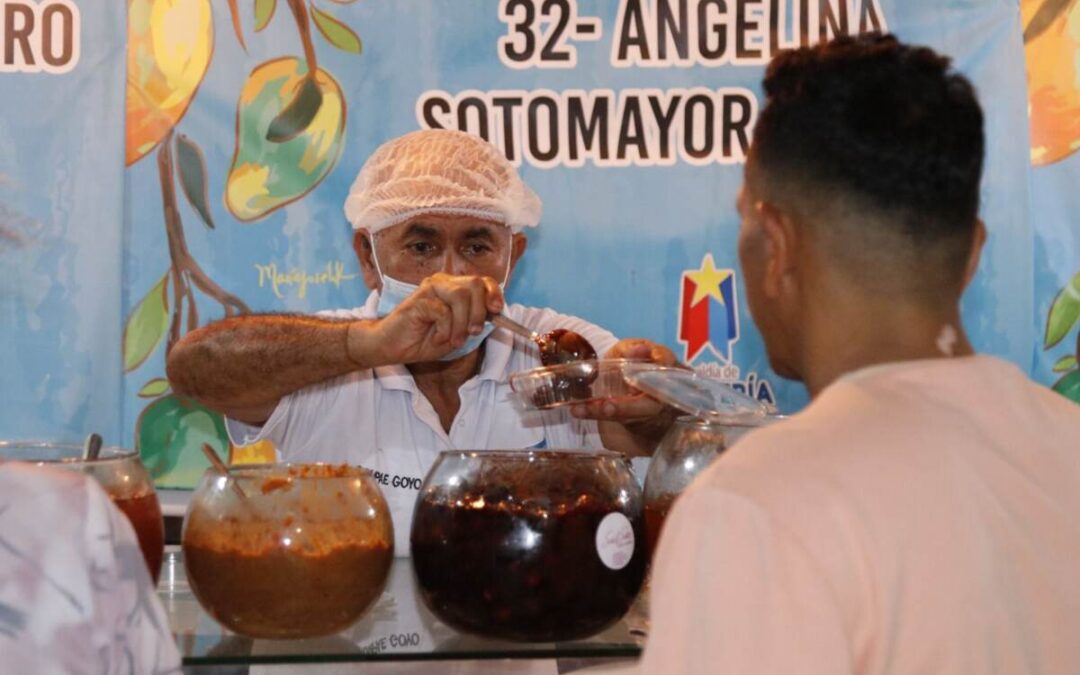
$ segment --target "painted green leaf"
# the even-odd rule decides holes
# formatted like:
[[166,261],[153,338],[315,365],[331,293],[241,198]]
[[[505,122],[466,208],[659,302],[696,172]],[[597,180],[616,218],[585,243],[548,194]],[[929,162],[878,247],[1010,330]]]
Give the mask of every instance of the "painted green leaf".
[[199,214],[204,223],[212,230],[215,226],[209,209],[208,198],[207,171],[204,154],[196,143],[184,134],[178,134],[176,144],[176,156],[182,190],[191,205]]
[[362,43],[358,35],[345,24],[324,11],[320,10],[312,5],[311,10],[315,25],[324,38],[334,46],[344,51],[356,54],[362,53]]
[[169,392],[171,388],[167,379],[163,378],[153,378],[144,385],[136,395],[142,398],[155,398]]
[[201,450],[202,443],[209,443],[223,458],[228,457],[229,443],[223,418],[193,400],[169,394],[154,401],[143,410],[138,419],[135,432],[136,445],[143,463],[159,487],[194,488],[208,464]]
[[305,77],[299,85],[297,94],[292,100],[274,119],[269,126],[266,136],[267,140],[276,143],[284,143],[294,138],[303,132],[311,123],[317,114],[322,103],[322,94],[313,77]]
[[1080,273],[1077,273],[1063,289],[1058,293],[1049,311],[1044,341],[1044,349],[1049,349],[1061,341],[1065,337],[1080,318]]
[[1080,370],[1074,370],[1061,378],[1053,386],[1053,390],[1063,395],[1074,402],[1080,403]]
[[256,0],[255,7],[255,31],[260,32],[268,25],[274,14],[276,7],[276,0]]
[[167,290],[167,273],[143,298],[133,310],[128,319],[124,329],[123,342],[123,360],[125,372],[130,372],[143,363],[157,347],[165,336],[169,324]]
[[1053,366],[1053,372],[1066,372],[1077,368],[1078,364],[1077,356],[1067,355],[1060,358]]

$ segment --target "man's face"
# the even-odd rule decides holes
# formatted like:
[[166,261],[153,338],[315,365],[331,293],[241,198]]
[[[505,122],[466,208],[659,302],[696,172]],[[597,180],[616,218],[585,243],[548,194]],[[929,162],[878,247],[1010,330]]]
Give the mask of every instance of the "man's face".
[[[524,235],[515,235],[503,224],[466,216],[429,214],[420,215],[376,233],[372,238],[381,271],[385,275],[407,283],[418,284],[426,277],[439,272],[454,275],[472,275],[487,276],[501,282],[508,277],[508,267],[512,268],[524,248]],[[381,281],[363,252],[358,248],[368,285],[377,288]]]
[[763,338],[770,365],[777,374],[788,379],[800,379],[794,364],[789,304],[777,279],[767,279],[768,275],[776,273],[769,266],[775,267],[775,261],[772,257],[772,246],[763,223],[763,213],[761,203],[744,182],[737,199],[737,207],[741,221],[738,242],[738,252],[750,314]]

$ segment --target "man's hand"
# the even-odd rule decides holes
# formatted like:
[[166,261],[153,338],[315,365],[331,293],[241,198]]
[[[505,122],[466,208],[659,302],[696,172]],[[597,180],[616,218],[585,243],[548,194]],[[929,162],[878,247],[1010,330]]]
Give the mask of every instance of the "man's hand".
[[[598,427],[605,447],[633,456],[651,455],[659,441],[666,433],[680,413],[672,408],[642,393],[572,406],[571,413],[576,417],[598,420]],[[680,365],[672,351],[665,346],[638,337],[619,341],[605,354],[603,358],[622,358],[647,360],[659,365],[670,366]]]
[[463,344],[468,336],[480,333],[489,314],[501,312],[504,306],[504,299],[497,282],[490,277],[470,276],[457,276],[437,273],[421,281],[419,288],[384,318],[369,323],[369,330],[362,333],[350,332],[349,355],[356,363],[405,364],[436,360]]

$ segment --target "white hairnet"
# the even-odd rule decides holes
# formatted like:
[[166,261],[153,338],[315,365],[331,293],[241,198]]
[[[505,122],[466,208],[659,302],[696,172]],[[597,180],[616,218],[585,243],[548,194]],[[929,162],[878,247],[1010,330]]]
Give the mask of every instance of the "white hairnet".
[[404,135],[380,146],[365,163],[353,184],[344,206],[345,216],[355,229],[364,228],[373,233],[400,223],[418,214],[434,213],[471,216],[504,223],[515,233],[539,223],[542,209],[541,199],[521,180],[514,168],[496,147],[476,136],[454,130],[423,130]]

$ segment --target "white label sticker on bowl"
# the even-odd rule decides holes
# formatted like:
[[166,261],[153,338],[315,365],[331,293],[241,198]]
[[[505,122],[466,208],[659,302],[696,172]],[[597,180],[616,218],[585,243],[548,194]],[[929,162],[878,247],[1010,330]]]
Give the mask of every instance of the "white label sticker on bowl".
[[596,547],[599,556],[604,565],[614,570],[623,569],[630,561],[634,552],[635,542],[635,536],[631,523],[627,517],[621,513],[612,512],[602,519],[597,529],[596,536]]

